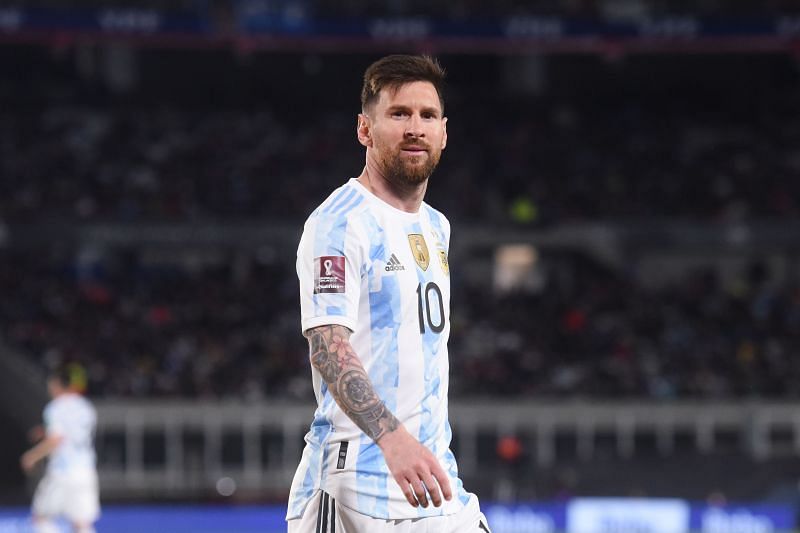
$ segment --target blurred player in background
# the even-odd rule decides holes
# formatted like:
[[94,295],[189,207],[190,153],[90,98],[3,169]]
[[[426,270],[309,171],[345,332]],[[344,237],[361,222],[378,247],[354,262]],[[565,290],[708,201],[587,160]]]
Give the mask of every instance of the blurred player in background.
[[374,62],[365,72],[356,137],[366,149],[366,164],[361,174],[333,192],[308,218],[298,249],[297,268],[300,283],[302,329],[310,344],[313,383],[318,406],[291,490],[287,515],[289,533],[385,531],[489,532],[476,496],[464,490],[450,446],[451,430],[448,419],[448,353],[450,284],[448,259],[450,224],[442,214],[423,202],[428,182],[448,141],[442,91],[445,73],[436,61],[426,56],[393,55]]
[[48,391],[52,399],[44,409],[44,435],[41,441],[21,456],[21,466],[28,473],[43,459],[48,458],[46,473],[38,485],[33,499],[32,510],[35,533],[58,533],[55,521],[58,517],[66,517],[76,533],[91,533],[95,531],[93,524],[99,517],[99,493],[95,453],[93,443],[96,424],[96,411],[88,400],[70,388],[70,372],[65,369],[59,369],[50,374],[47,381]]

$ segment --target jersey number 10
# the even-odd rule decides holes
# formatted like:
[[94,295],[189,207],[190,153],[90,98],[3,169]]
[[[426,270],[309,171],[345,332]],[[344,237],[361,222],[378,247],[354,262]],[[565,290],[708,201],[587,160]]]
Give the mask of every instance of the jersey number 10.
[[[426,329],[426,324],[436,334],[443,332],[445,318],[442,292],[435,282],[431,282],[424,285],[420,283],[417,288],[418,304],[418,313],[420,333],[425,335]],[[438,323],[434,323],[431,314],[431,299],[435,299],[438,306]]]

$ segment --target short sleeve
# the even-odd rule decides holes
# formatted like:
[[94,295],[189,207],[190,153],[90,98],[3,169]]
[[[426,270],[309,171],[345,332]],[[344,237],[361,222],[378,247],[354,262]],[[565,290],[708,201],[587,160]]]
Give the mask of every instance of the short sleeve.
[[296,266],[300,289],[301,317],[302,331],[327,324],[339,324],[355,332],[358,319],[358,307],[361,291],[361,275],[364,255],[360,241],[346,213],[338,216],[315,216],[307,221],[298,248]]
[[63,435],[65,431],[62,418],[58,416],[57,408],[51,404],[46,407],[43,413],[43,418],[45,429],[46,436],[59,435]]

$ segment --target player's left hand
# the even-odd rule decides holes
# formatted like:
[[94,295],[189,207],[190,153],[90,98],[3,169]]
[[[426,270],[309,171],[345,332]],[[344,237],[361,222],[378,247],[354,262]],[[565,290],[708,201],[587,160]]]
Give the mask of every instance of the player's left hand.
[[423,445],[408,432],[402,423],[396,430],[386,433],[379,439],[378,444],[382,451],[388,467],[404,494],[408,502],[415,507],[419,506],[428,507],[429,501],[428,496],[435,507],[440,507],[444,500],[452,500],[452,495],[449,480],[444,470],[430,450]]

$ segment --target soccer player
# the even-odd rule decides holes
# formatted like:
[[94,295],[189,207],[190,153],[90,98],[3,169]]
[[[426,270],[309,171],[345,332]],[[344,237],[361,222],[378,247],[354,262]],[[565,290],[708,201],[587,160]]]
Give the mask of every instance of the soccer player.
[[450,283],[448,257],[450,226],[445,216],[422,201],[447,140],[443,95],[444,72],[436,60],[426,56],[391,55],[378,60],[366,69],[361,96],[362,111],[357,118],[357,139],[366,149],[366,164],[361,174],[337,189],[308,217],[297,253],[297,269],[300,285],[302,330],[309,341],[313,383],[318,406],[290,492],[287,515],[289,533],[415,531],[470,533],[489,531],[476,496],[465,491],[450,448],[451,430],[448,419],[448,352]]
[[45,475],[37,486],[32,505],[34,529],[35,533],[56,533],[61,530],[55,526],[55,518],[67,517],[76,533],[94,533],[94,523],[99,516],[99,493],[93,440],[96,423],[96,411],[88,400],[70,389],[70,377],[67,369],[58,369],[48,376],[47,385],[51,400],[44,409],[45,436],[42,440],[21,456],[21,466],[28,473],[43,459],[49,458]]

